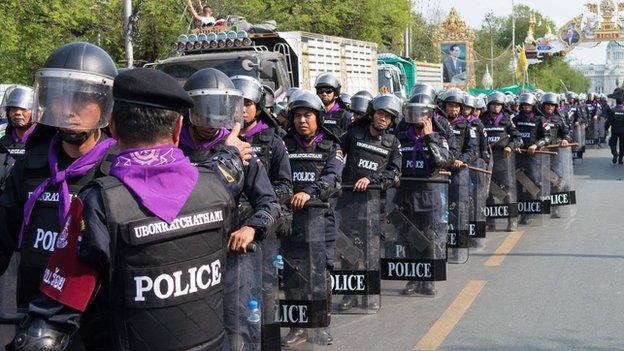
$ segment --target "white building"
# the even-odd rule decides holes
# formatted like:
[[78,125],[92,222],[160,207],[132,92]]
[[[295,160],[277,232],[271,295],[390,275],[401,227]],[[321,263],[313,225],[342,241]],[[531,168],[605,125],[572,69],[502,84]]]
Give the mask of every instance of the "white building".
[[607,53],[606,64],[602,65],[588,64],[590,65],[575,65],[574,68],[586,76],[590,81],[591,85],[589,90],[600,93],[612,93],[614,89],[624,83],[624,43],[620,44],[615,41],[611,41],[607,46]]

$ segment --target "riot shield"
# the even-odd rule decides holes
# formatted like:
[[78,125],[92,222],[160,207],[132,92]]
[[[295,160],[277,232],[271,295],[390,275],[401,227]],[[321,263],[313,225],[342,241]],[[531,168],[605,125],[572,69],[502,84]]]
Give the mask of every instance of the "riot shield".
[[457,263],[462,264],[468,262],[469,250],[469,219],[470,173],[469,168],[462,168],[451,171],[451,182],[449,186],[448,209],[448,231],[447,246],[448,244],[447,255],[448,263]]
[[[0,314],[11,314],[16,311],[16,289],[17,275],[19,263],[19,254],[15,252],[7,269],[0,278]],[[8,325],[4,325],[0,321],[0,345],[7,345],[12,341],[15,335],[15,325],[11,325],[10,320]]]
[[449,179],[440,177],[434,178],[402,178],[400,189],[389,189],[386,194],[386,223],[384,245],[384,256],[381,261],[381,280],[407,281],[407,286],[398,289],[402,295],[417,295],[433,297],[439,293],[440,286],[436,287],[435,281],[446,281],[446,258],[448,189]]
[[600,124],[600,118],[594,119],[592,118],[589,123],[586,130],[586,138],[585,142],[588,147],[591,146],[595,146],[593,147],[598,146],[600,137],[599,138]]
[[606,121],[606,116],[601,116],[598,120],[598,136],[597,134],[598,142],[599,147],[601,143],[605,143],[606,139],[605,125]]
[[223,305],[224,311],[224,321],[231,351],[261,351],[261,313],[260,309],[262,282],[262,251],[259,244],[253,242],[247,249],[247,253],[229,253],[226,262],[225,288]]
[[[479,250],[485,249],[486,235],[486,219],[485,215],[486,203],[488,196],[490,180],[490,175],[486,173],[470,171],[469,214],[469,225],[470,247]],[[483,169],[492,170],[492,161],[489,165],[484,160],[479,158],[472,163],[473,166]]]
[[551,186],[550,192],[551,212],[551,218],[566,218],[573,217],[576,213],[576,197],[574,185],[573,183],[574,179],[573,175],[572,152],[571,148],[557,148],[557,155],[550,156],[550,170],[549,175]]
[[279,252],[279,240],[274,233],[270,233],[261,243],[262,255],[262,286],[260,307],[261,315],[261,339],[263,351],[277,351],[281,350],[281,344],[280,325],[277,319],[277,314],[279,310],[279,292],[278,281],[279,271],[284,267],[283,258]]
[[380,248],[380,186],[369,186],[366,192],[352,192],[353,185],[343,185],[343,192],[337,202],[335,210],[337,231],[335,265],[331,274],[332,288],[334,299],[333,311],[337,313],[359,313],[363,314],[376,313],[380,307],[380,277],[379,270]]
[[580,125],[573,126],[573,142],[579,145],[573,146],[572,149],[572,158],[575,160],[582,160],[583,158],[584,150],[583,145],[583,131],[584,131],[583,127],[579,124]]
[[529,226],[543,226],[545,217],[550,214],[550,182],[548,177],[548,173],[550,169],[550,156],[543,154],[533,154],[524,153],[516,155],[516,175],[519,219],[519,224]]
[[304,336],[301,341],[290,345],[281,345],[289,349],[306,350],[315,350],[322,344],[323,330],[329,326],[330,320],[331,293],[329,276],[326,267],[326,214],[329,209],[329,204],[310,201],[303,209],[293,211],[292,233],[281,240],[281,246],[284,268],[282,274],[279,312],[277,316],[281,326],[290,328],[287,335],[283,330],[284,338],[288,338],[291,334]]
[[504,158],[502,150],[492,150],[493,166],[488,198],[486,203],[485,214],[487,218],[487,231],[494,231],[504,227],[506,231],[513,231],[517,229],[517,219],[518,215],[517,206],[517,200],[515,174],[515,156],[513,153],[509,158]]

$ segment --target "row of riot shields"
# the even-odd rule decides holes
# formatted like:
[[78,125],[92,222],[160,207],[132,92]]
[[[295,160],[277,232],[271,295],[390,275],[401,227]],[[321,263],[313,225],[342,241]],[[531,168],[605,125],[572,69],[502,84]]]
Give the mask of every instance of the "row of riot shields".
[[586,124],[580,124],[578,125],[573,125],[572,133],[573,135],[573,142],[578,145],[572,147],[572,153],[573,159],[583,160],[583,155],[585,151],[586,145]]

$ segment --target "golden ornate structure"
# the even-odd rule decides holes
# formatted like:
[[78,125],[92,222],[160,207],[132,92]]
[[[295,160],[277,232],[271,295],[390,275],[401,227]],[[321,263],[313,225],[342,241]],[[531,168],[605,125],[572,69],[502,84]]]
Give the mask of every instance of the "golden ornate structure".
[[433,30],[433,45],[437,60],[442,61],[441,45],[446,44],[465,44],[466,50],[466,71],[467,75],[466,84],[458,85],[448,83],[444,83],[444,87],[451,86],[455,86],[465,90],[476,85],[475,80],[474,57],[473,48],[475,37],[474,31],[468,27],[464,21],[459,16],[455,8],[451,8],[448,16],[438,27]]

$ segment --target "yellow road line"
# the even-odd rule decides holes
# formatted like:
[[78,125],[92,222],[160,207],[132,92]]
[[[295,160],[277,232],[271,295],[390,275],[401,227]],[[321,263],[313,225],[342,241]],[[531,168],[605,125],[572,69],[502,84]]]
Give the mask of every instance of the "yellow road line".
[[436,350],[444,341],[474,301],[487,282],[483,280],[477,280],[469,282],[443,314],[413,348],[413,351],[432,350]]
[[523,231],[516,231],[509,234],[492,255],[486,262],[484,266],[500,266],[505,259],[507,254],[509,254],[519,240],[523,234]]

